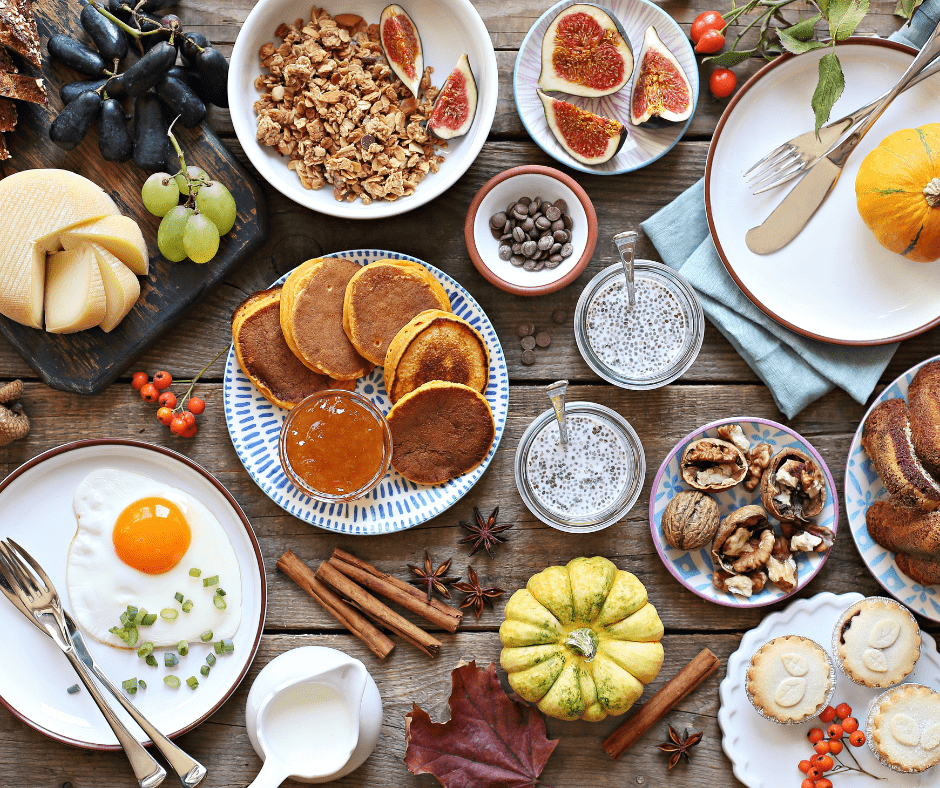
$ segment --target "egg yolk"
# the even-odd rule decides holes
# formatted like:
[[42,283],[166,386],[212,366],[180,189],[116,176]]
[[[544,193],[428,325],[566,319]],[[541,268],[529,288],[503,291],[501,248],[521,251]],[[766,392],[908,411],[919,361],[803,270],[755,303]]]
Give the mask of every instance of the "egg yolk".
[[148,497],[136,501],[123,510],[117,519],[113,532],[113,541],[117,554],[124,563],[146,574],[161,574],[170,570],[178,564],[188,549],[191,539],[190,526],[178,505],[164,498]]

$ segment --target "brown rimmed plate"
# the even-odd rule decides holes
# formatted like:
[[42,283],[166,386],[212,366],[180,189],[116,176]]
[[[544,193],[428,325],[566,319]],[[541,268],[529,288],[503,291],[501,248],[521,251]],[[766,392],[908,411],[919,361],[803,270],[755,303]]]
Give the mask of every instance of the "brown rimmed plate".
[[[940,80],[926,80],[895,99],[849,159],[832,193],[793,242],[772,255],[755,255],[745,245],[746,230],[761,223],[786,194],[790,184],[755,197],[749,191],[742,175],[759,159],[777,145],[814,127],[810,101],[817,79],[819,59],[828,49],[796,56],[784,55],[762,69],[741,88],[722,116],[710,146],[706,167],[705,198],[709,228],[719,254],[731,277],[754,304],[779,323],[809,338],[845,345],[878,345],[913,337],[940,323],[940,265],[913,262],[883,248],[864,224],[857,211],[854,184],[862,159],[891,132],[937,121],[934,108],[940,98]],[[909,47],[880,39],[852,38],[837,47],[846,82],[845,92],[832,110],[832,119],[839,118],[876,98],[895,84],[916,53]]]
[[[21,466],[0,483],[0,538],[12,537],[45,568],[68,610],[69,604],[65,575],[67,550],[77,527],[71,501],[77,483],[93,469],[112,467],[139,473],[182,489],[202,502],[218,519],[233,545],[241,571],[242,599],[241,623],[234,637],[235,652],[218,656],[208,678],[199,673],[212,644],[190,643],[190,651],[173,671],[184,682],[178,690],[164,684],[163,647],[155,651],[159,667],[151,668],[132,650],[113,649],[86,635],[86,646],[115,684],[132,677],[144,678],[148,686],[133,697],[133,702],[154,725],[172,738],[187,732],[208,718],[228,699],[245,676],[260,643],[265,618],[266,586],[261,552],[250,523],[234,498],[209,472],[191,460],[166,448],[132,440],[97,439],[74,442],[46,451]],[[120,750],[117,740],[86,690],[70,695],[66,688],[78,683],[76,674],[53,642],[30,623],[8,600],[0,598],[0,629],[4,634],[4,647],[0,656],[0,702],[24,723],[52,739],[78,747],[100,750]],[[113,707],[130,730],[146,743],[150,741],[114,700]],[[185,678],[194,674],[200,683],[194,692],[185,685]]]

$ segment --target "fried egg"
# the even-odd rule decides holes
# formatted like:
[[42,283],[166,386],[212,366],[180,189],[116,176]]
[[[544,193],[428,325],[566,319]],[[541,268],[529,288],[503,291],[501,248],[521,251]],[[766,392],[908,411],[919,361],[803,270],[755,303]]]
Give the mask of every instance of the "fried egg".
[[[84,631],[106,644],[120,648],[131,647],[109,629],[122,626],[120,617],[129,605],[158,615],[152,626],[139,626],[136,647],[148,641],[157,646],[174,646],[181,641],[198,641],[201,635],[211,630],[213,641],[234,636],[240,621],[241,597],[240,569],[235,551],[220,522],[205,505],[183,491],[140,474],[103,467],[87,475],[76,488],[73,502],[78,528],[69,548],[66,579],[72,614]],[[218,587],[225,591],[223,610],[212,601]],[[191,611],[185,613],[175,594],[192,601]],[[177,612],[176,618],[168,621],[159,614],[168,608]],[[218,584],[205,587],[203,580],[218,575]],[[191,576],[190,569],[200,569],[199,577]]]

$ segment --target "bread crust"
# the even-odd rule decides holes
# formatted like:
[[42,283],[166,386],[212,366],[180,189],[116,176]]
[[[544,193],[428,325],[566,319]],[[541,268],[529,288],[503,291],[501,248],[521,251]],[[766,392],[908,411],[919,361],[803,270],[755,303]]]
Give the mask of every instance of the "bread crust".
[[923,465],[934,478],[940,478],[940,360],[927,363],[919,369],[909,386],[908,399],[909,416],[912,442],[916,452]]

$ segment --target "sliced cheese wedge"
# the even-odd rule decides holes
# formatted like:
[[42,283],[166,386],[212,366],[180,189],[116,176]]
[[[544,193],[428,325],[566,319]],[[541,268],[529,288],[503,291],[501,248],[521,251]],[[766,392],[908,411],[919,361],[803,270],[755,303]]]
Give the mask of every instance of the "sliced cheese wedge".
[[69,171],[53,169],[32,169],[13,174],[0,181],[0,313],[17,322],[36,328],[42,328],[46,253],[60,248],[59,235],[63,230],[95,218],[118,215],[119,211],[112,198],[90,180]]
[[147,275],[149,266],[149,256],[146,244],[140,227],[132,218],[120,215],[106,217],[81,225],[62,234],[61,241],[63,248],[69,249],[87,241],[91,241],[101,245],[125,264],[130,270],[139,275]]
[[97,260],[104,288],[107,305],[106,314],[99,326],[105,332],[109,332],[118,325],[136,303],[140,293],[140,284],[135,274],[116,257],[101,245],[88,242],[87,247],[91,249]]
[[107,315],[107,297],[97,259],[89,245],[81,248],[56,253],[49,256],[47,265],[45,295],[45,311],[46,331],[53,333],[71,333],[88,329],[98,325]]

